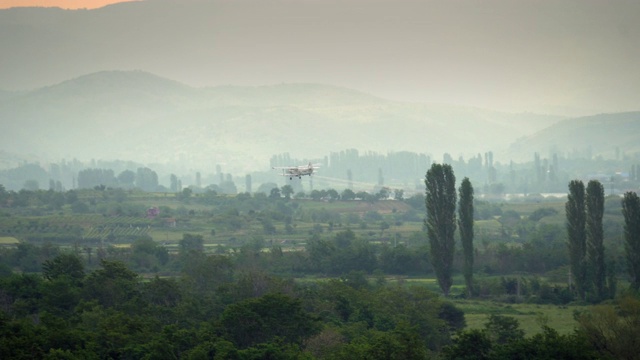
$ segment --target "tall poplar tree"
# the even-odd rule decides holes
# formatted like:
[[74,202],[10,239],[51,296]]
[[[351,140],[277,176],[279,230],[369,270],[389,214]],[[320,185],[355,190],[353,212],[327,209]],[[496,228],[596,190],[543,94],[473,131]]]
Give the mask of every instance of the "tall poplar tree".
[[640,199],[635,192],[625,192],[622,202],[622,211],[624,216],[625,246],[627,265],[628,270],[631,277],[631,287],[635,290],[640,290]]
[[427,172],[425,180],[426,190],[426,196],[425,200],[427,216],[425,220],[430,246],[431,263],[435,271],[438,283],[445,296],[448,296],[452,282],[452,268],[455,246],[454,234],[456,229],[456,198],[455,177],[451,165],[434,163]]
[[463,271],[468,297],[471,297],[473,293],[473,274],[474,252],[473,246],[474,232],[474,208],[473,204],[474,194],[474,189],[469,179],[465,177],[462,182],[459,191],[458,216],[459,216],[458,223],[464,258]]
[[607,295],[606,285],[605,250],[603,242],[604,235],[603,230],[604,198],[604,187],[598,180],[592,180],[588,182],[586,190],[586,234],[587,246],[588,266],[590,270],[593,283],[598,299],[603,300]]
[[585,225],[586,221],[585,202],[585,190],[583,182],[579,180],[572,180],[569,184],[569,189],[568,200],[565,204],[567,224],[568,246],[571,272],[574,284],[579,297],[583,300],[585,299],[586,285],[587,276],[586,275],[586,238]]

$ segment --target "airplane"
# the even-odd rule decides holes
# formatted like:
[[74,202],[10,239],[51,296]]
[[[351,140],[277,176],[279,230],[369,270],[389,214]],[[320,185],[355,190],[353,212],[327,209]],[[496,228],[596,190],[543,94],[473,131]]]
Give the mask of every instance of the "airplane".
[[300,180],[303,176],[307,175],[311,176],[315,169],[320,167],[316,164],[312,164],[311,161],[308,165],[304,165],[287,167],[272,167],[272,169],[280,169],[283,171],[282,176],[289,176],[290,180],[297,176]]

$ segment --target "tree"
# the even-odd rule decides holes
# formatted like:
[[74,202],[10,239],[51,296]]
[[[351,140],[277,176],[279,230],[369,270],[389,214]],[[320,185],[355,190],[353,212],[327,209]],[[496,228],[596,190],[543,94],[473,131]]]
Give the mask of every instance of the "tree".
[[262,183],[258,188],[256,191],[256,193],[262,193],[266,195],[271,193],[271,191],[273,188],[277,188],[279,186],[275,183],[269,182],[265,183]]
[[138,296],[138,275],[126,267],[124,263],[117,261],[113,261],[101,260],[101,268],[90,273],[85,279],[84,294],[87,299],[96,299],[103,307],[121,307]]
[[232,261],[229,257],[222,255],[214,255],[204,256],[204,254],[192,256],[185,264],[183,270],[185,284],[189,285],[192,290],[199,294],[215,291],[219,287],[230,282],[233,278],[233,265]]
[[265,234],[270,235],[276,234],[277,231],[275,226],[274,226],[272,221],[268,218],[263,218],[261,222],[262,222],[263,230]]
[[157,269],[158,266],[166,264],[169,260],[169,254],[166,248],[157,244],[151,237],[141,237],[133,241],[131,248],[132,252],[129,257],[129,263],[133,265],[135,270],[140,271],[147,271]]
[[631,277],[631,287],[637,291],[640,289],[640,199],[635,192],[625,192],[622,202],[622,211],[624,216],[625,248],[628,270]]
[[270,193],[269,198],[274,199],[278,199],[281,197],[281,193],[279,188],[278,187],[274,187],[276,188],[271,189]]
[[440,355],[441,359],[482,360],[489,359],[492,348],[492,342],[487,332],[479,329],[473,329],[461,332],[460,332],[450,345],[444,347]]
[[98,186],[102,185],[110,187],[117,185],[117,179],[115,178],[113,170],[109,169],[86,169],[79,172],[77,180],[79,188],[84,188],[89,189]]
[[338,192],[334,189],[328,189],[327,192],[327,196],[329,196],[330,201],[335,201],[341,198]]
[[0,206],[4,206],[6,202],[6,201],[9,197],[9,193],[1,183],[0,185]]
[[350,189],[345,189],[341,194],[340,198],[344,201],[353,200],[356,198],[356,195],[354,191]]
[[455,246],[454,234],[456,229],[456,217],[455,213],[456,201],[455,177],[451,165],[434,163],[427,172],[425,181],[426,189],[426,196],[425,201],[427,216],[425,223],[431,249],[431,260],[439,285],[446,297],[448,295],[452,282],[452,269]]
[[376,194],[376,198],[380,200],[384,200],[388,198],[390,193],[390,189],[387,187],[382,186]]
[[246,175],[245,178],[245,189],[246,193],[252,193],[252,179],[251,175]]
[[460,236],[462,244],[464,258],[463,273],[465,280],[467,291],[467,295],[471,298],[473,290],[473,272],[474,254],[473,243],[474,235],[473,231],[474,227],[474,209],[473,205],[474,191],[473,187],[469,179],[466,176],[463,180],[459,189],[460,200],[459,198],[458,215],[459,215],[458,226],[460,230]]
[[315,201],[319,201],[323,199],[327,194],[326,190],[312,190],[310,194],[310,198]]
[[397,324],[396,328],[388,332],[372,332],[372,336],[368,343],[368,347],[365,352],[363,358],[368,359],[413,360],[429,359],[424,341],[421,339],[416,326],[411,326],[408,322],[404,321]]
[[117,177],[118,182],[120,186],[127,188],[133,188],[135,180],[136,175],[133,171],[129,170],[123,170]]
[[192,253],[196,253],[198,254],[203,253],[204,249],[204,240],[202,235],[198,235],[185,233],[179,243],[179,247],[181,255],[188,255]]
[[[494,344],[491,354],[490,359],[573,359],[590,360],[603,359],[603,357],[595,351],[594,347],[588,342],[587,338],[580,333],[561,335],[555,330],[543,325],[542,332],[526,338],[516,339],[502,345]],[[605,359],[610,357],[604,356]]]
[[583,182],[579,180],[572,180],[569,184],[569,190],[568,199],[565,205],[567,225],[568,245],[571,272],[577,293],[581,299],[585,300],[586,282],[586,237],[585,226],[586,222],[585,201],[585,190]]
[[189,187],[182,189],[182,190],[179,194],[180,199],[184,202],[189,204],[189,200],[192,194],[193,194],[193,190],[190,188]]
[[288,185],[284,185],[281,189],[281,194],[286,198],[284,199],[289,200],[294,192],[293,188],[291,185],[287,184]]
[[589,310],[581,313],[576,318],[580,326],[580,332],[584,334],[592,345],[602,354],[601,358],[626,359],[638,359],[640,352],[640,342],[638,342],[638,335],[640,332],[640,300],[632,296],[628,295],[618,299],[616,304],[596,305]]
[[495,315],[491,314],[485,326],[485,328],[490,337],[495,343],[504,344],[514,340],[523,339],[525,334],[523,330],[519,326],[519,320],[509,316]]
[[179,192],[178,191],[178,179],[176,175],[175,174],[171,174],[170,177],[170,190],[175,193]]
[[135,177],[135,182],[136,186],[144,191],[151,192],[156,191],[158,187],[158,178],[157,173],[149,168],[145,167],[146,168],[138,168]]
[[221,322],[230,338],[239,348],[246,348],[261,343],[269,342],[278,337],[285,343],[301,344],[303,340],[314,334],[319,330],[314,318],[307,314],[302,307],[300,300],[280,293],[266,294],[260,298],[248,299],[227,306],[221,317]]
[[237,194],[238,192],[237,188],[234,182],[229,180],[228,180],[221,182],[219,186],[220,190],[221,193],[226,194]]
[[603,241],[604,187],[598,180],[592,180],[588,182],[586,192],[586,208],[587,212],[586,225],[588,268],[591,269],[593,283],[598,299],[605,299],[607,291],[605,287],[606,276],[605,259],[605,251]]
[[61,277],[67,277],[76,282],[80,282],[83,278],[85,274],[84,271],[84,267],[82,261],[78,255],[71,253],[63,253],[50,260],[46,260],[42,265],[43,275],[46,279],[51,280]]

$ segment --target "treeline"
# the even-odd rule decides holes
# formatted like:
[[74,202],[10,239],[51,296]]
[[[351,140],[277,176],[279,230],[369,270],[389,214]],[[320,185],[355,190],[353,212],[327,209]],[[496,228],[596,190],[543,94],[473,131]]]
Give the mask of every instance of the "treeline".
[[[615,159],[606,159],[600,156],[595,157],[588,153],[580,154],[551,154],[546,158],[537,153],[531,153],[531,161],[518,163],[495,161],[491,151],[465,159],[446,153],[441,157],[409,152],[392,152],[385,154],[371,152],[361,153],[355,149],[349,149],[310,161],[322,163],[321,176],[337,179],[349,188],[358,183],[375,184],[379,187],[395,183],[418,189],[422,187],[420,179],[424,176],[424,171],[435,161],[441,160],[452,166],[459,175],[470,178],[477,186],[477,192],[500,198],[505,194],[563,193],[566,189],[566,184],[574,178],[597,178],[606,184],[610,192],[619,194],[640,186],[640,167],[637,154],[616,154]],[[155,164],[153,170],[143,164],[119,160],[82,162],[75,160],[50,164],[47,170],[37,164],[24,164],[12,169],[0,170],[0,183],[15,191],[22,189],[31,190],[46,189],[47,183],[50,189],[58,191],[99,186],[143,189],[147,191],[164,191],[176,193],[191,187],[194,191],[210,188],[220,193],[235,194],[243,190],[253,194],[252,183],[265,184],[273,181],[274,172],[258,171],[246,174],[223,173],[220,164],[209,172],[178,173],[165,165]],[[310,159],[295,159],[288,154],[272,155],[271,166],[294,166],[308,163]],[[293,181],[297,193],[301,188],[301,182]],[[245,184],[237,184],[237,179],[244,179]]]
[[156,172],[146,167],[140,167],[135,172],[130,170],[125,170],[120,173],[116,177],[113,170],[109,169],[94,169],[92,168],[81,170],[78,174],[77,180],[79,189],[90,189],[96,187],[105,187],[131,189],[136,187],[144,191],[154,192],[158,190],[158,176]]
[[153,277],[146,280],[127,268],[123,262],[102,259],[95,270],[87,272],[83,260],[76,254],[64,252],[42,263],[42,274],[3,274],[0,278],[2,305],[0,312],[0,352],[5,359],[174,359],[178,358],[193,359],[301,359],[325,358],[329,359],[386,358],[380,354],[396,354],[395,358],[422,359],[448,345],[453,333],[464,327],[464,314],[454,306],[423,287],[407,287],[368,282],[361,273],[338,279],[306,283],[298,283],[271,275],[259,269],[238,265],[232,256],[206,255],[196,249],[198,242],[187,236],[182,244],[178,262],[181,268],[178,276],[169,278]]
[[[473,296],[481,291],[474,282],[474,262],[477,255],[474,246],[474,190],[469,178],[464,178],[456,190],[456,178],[451,165],[433,163],[425,176],[426,194],[425,203],[427,215],[425,221],[426,233],[429,240],[429,253],[434,274],[442,292],[447,296],[453,284],[454,260],[456,252],[456,231],[460,232],[460,240],[462,247],[462,270],[468,295]],[[562,299],[571,299],[573,293],[582,301],[590,300],[595,303],[615,297],[617,288],[616,270],[607,272],[605,263],[604,230],[603,221],[605,200],[603,184],[596,180],[590,180],[586,189],[581,180],[574,180],[569,183],[569,193],[565,208],[568,252],[570,269],[568,289],[571,293],[563,291]],[[625,246],[626,264],[632,289],[637,290],[640,286],[640,272],[636,262],[640,257],[640,245],[639,236],[634,233],[640,228],[640,205],[637,195],[633,192],[627,192],[622,200],[625,228]],[[520,294],[520,282],[518,282],[518,294]]]
[[[64,224],[48,217],[31,217],[25,221],[12,212],[1,218],[1,235],[18,237],[30,241],[3,251],[2,261],[7,267],[29,272],[40,271],[39,263],[47,259],[49,251],[41,252],[35,244],[62,244],[75,247],[89,261],[91,257],[119,259],[137,272],[175,274],[173,257],[161,253],[168,253],[168,249],[145,235],[146,229],[166,226],[166,217],[174,217],[183,222],[204,221],[212,228],[211,235],[227,234],[214,251],[221,253],[247,254],[268,248],[273,256],[258,256],[255,261],[265,271],[286,276],[339,276],[352,271],[361,271],[370,276],[375,273],[400,276],[433,275],[432,250],[426,242],[427,234],[419,230],[406,237],[393,232],[392,226],[401,226],[403,222],[423,222],[425,195],[416,195],[402,201],[414,207],[405,211],[382,215],[374,210],[361,214],[341,214],[325,208],[305,208],[295,201],[289,201],[280,189],[271,196],[263,193],[220,196],[213,192],[195,195],[172,196],[177,203],[212,205],[204,210],[193,211],[184,206],[173,208],[161,205],[157,219],[146,219],[146,207],[126,200],[134,194],[119,188],[62,192],[66,206],[76,214],[101,214],[100,223],[90,233],[72,222],[73,217],[64,218]],[[471,281],[473,292],[466,295],[500,299],[505,301],[565,304],[579,298],[567,285],[570,261],[565,226],[545,223],[544,219],[557,213],[554,209],[542,207],[524,217],[512,210],[503,211],[497,204],[474,200],[474,220],[499,218],[500,227],[495,233],[477,232],[475,236],[473,272],[478,275]],[[614,296],[616,278],[628,279],[623,239],[622,224],[606,222],[602,226],[606,236],[619,242],[609,241],[606,257],[610,287],[605,297]],[[56,210],[46,201],[55,191],[4,192],[5,200],[23,196],[25,201],[7,200],[5,204],[24,203],[24,207],[9,208],[31,214]],[[464,253],[457,244],[453,259],[453,275],[460,274],[464,267]],[[304,251],[286,251],[291,246],[302,248],[289,240],[283,244],[276,240],[278,234],[296,236]],[[117,243],[132,244],[130,248],[110,246]],[[616,212],[622,212],[621,200],[616,197],[617,207]],[[299,224],[315,224],[301,230]]]
[[322,281],[297,281],[273,275],[253,265],[260,254],[206,255],[201,251],[198,237],[185,236],[174,264],[179,270],[175,277],[142,277],[131,270],[122,261],[102,259],[96,268],[89,270],[84,266],[86,260],[71,252],[61,252],[42,263],[42,273],[13,273],[4,269],[0,274],[0,354],[6,359],[432,359],[513,359],[525,354],[532,359],[600,359],[604,358],[633,359],[639,349],[634,337],[640,330],[640,301],[633,297],[623,297],[608,305],[601,305],[589,312],[575,313],[580,326],[574,334],[562,335],[542,324],[543,332],[526,339],[516,319],[506,316],[490,316],[483,329],[465,330],[465,315],[453,304],[423,287],[388,281],[383,275],[367,279],[362,272],[353,271],[342,276]]
[[[411,276],[432,277],[434,273],[430,258],[430,249],[422,239],[406,239],[418,245],[397,244],[373,244],[347,229],[335,232],[331,237],[311,235],[304,247],[304,251],[287,251],[280,243],[273,243],[260,238],[238,244],[234,247],[219,245],[211,250],[205,250],[202,235],[184,234],[178,248],[180,252],[175,252],[146,236],[140,237],[132,242],[130,247],[89,245],[73,246],[87,268],[92,269],[102,260],[119,261],[134,271],[149,276],[158,275],[176,277],[183,271],[183,258],[179,254],[185,251],[192,251],[204,256],[211,252],[226,257],[241,269],[248,268],[288,278],[320,277],[325,278],[347,278],[356,276],[363,278],[384,280],[390,277],[399,281]],[[552,263],[553,259],[539,259],[549,253],[549,249],[529,246],[521,249],[502,247],[494,248],[478,253],[472,294],[457,289],[452,295],[460,298],[472,296],[482,299],[491,299],[508,303],[567,304],[579,299],[566,282],[568,259],[564,240],[557,240],[558,264]],[[50,260],[62,251],[59,247],[49,244],[39,246],[28,243],[19,243],[14,247],[2,249],[0,253],[0,268],[6,274],[12,270],[28,273],[37,273],[43,270],[40,264]],[[518,269],[528,270],[532,264],[539,266],[558,266],[566,271],[561,271],[555,276],[553,272],[525,273],[518,275]],[[455,266],[460,269],[462,262],[462,254],[458,253],[455,258]],[[497,265],[510,265],[501,272]]]
[[[454,256],[456,252],[456,231],[460,231],[460,239],[462,244],[463,262],[462,270],[468,295],[472,296],[477,290],[473,281],[474,263],[476,255],[474,244],[474,221],[473,186],[468,178],[463,179],[460,188],[456,189],[456,178],[451,165],[433,163],[425,176],[426,194],[425,203],[427,215],[425,221],[425,226],[430,246],[430,259],[439,286],[446,297],[453,283]],[[617,289],[616,269],[607,271],[604,241],[605,235],[603,220],[605,211],[604,186],[597,180],[590,180],[586,188],[581,180],[573,180],[568,184],[569,192],[565,207],[567,240],[569,260],[569,289],[582,301],[590,300],[595,303],[615,297]],[[625,232],[624,233],[625,266],[628,272],[631,290],[637,291],[640,287],[640,234],[640,200],[635,192],[626,192],[621,201]]]

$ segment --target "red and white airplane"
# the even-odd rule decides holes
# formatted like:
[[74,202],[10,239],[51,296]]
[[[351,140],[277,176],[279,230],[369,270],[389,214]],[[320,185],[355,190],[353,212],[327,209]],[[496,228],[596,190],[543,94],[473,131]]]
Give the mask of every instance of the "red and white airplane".
[[315,169],[320,167],[316,164],[309,163],[308,165],[304,165],[288,167],[271,167],[274,169],[282,169],[282,176],[289,176],[290,180],[294,177],[303,178],[301,177],[307,175],[311,176]]

